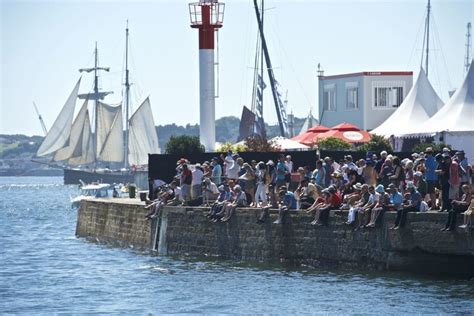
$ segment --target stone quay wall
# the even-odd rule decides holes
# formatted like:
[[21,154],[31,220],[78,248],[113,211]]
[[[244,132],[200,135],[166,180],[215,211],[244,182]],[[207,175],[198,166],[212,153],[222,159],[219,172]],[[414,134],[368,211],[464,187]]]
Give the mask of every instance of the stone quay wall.
[[[230,259],[271,262],[282,262],[287,264],[350,268],[403,271],[451,276],[474,277],[474,232],[462,230],[451,232],[440,232],[447,218],[447,213],[409,213],[406,228],[398,230],[388,230],[395,219],[396,213],[385,213],[378,228],[353,231],[352,227],[343,224],[347,218],[347,211],[332,211],[328,226],[315,227],[310,224],[312,217],[303,212],[293,211],[286,219],[283,225],[272,224],[278,213],[273,209],[264,224],[256,223],[261,210],[246,208],[237,210],[233,218],[227,223],[211,223],[205,216],[209,209],[197,207],[165,207],[157,219],[148,222],[143,218],[147,212],[140,203],[115,202],[115,200],[96,200],[83,202],[78,212],[77,235],[102,242],[157,250],[160,254],[216,257]],[[457,222],[463,223],[460,215]]]

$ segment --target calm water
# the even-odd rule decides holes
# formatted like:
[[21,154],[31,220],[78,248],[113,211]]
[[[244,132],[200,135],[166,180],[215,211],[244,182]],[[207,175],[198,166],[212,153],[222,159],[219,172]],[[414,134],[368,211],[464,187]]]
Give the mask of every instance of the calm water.
[[0,178],[0,313],[43,314],[68,312],[77,313],[118,313],[133,314],[173,312],[180,313],[339,313],[373,314],[388,313],[455,313],[474,314],[474,280],[444,280],[417,277],[412,275],[385,273],[381,274],[322,271],[310,269],[288,270],[283,267],[250,265],[232,261],[211,261],[164,257],[129,249],[113,248],[88,242],[75,238],[76,212],[69,207],[69,197],[78,193],[77,186],[61,186],[62,178]]

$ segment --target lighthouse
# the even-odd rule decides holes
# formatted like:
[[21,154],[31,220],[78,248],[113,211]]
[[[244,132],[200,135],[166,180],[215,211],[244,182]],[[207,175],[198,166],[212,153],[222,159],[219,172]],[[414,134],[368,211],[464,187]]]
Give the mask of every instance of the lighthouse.
[[199,30],[199,76],[200,98],[200,141],[204,146],[207,151],[214,151],[216,142],[215,129],[215,36],[215,32],[223,26],[224,3],[219,3],[218,0],[199,0],[201,1],[189,4],[189,8],[191,23],[191,27]]

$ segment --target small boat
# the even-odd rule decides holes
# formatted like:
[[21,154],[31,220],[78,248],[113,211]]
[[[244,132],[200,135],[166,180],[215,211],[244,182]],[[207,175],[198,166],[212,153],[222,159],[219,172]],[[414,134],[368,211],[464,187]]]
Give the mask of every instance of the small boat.
[[73,207],[78,207],[81,201],[86,200],[97,198],[103,198],[112,197],[108,192],[114,188],[110,184],[102,183],[89,184],[81,186],[81,193],[78,197],[71,198],[71,202]]

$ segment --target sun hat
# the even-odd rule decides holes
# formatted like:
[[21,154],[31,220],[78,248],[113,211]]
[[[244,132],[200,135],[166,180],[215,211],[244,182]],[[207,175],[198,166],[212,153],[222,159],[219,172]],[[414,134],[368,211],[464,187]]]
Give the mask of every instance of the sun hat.
[[375,189],[376,192],[379,193],[384,193],[385,191],[384,186],[381,184],[379,184]]
[[355,183],[357,184],[353,185],[353,188],[356,190],[361,190],[362,188],[362,184],[360,183]]
[[418,171],[414,173],[414,176],[421,177],[422,177],[423,173],[422,175],[422,172]]
[[408,181],[407,183],[407,187],[408,189],[412,189],[416,188],[413,181]]

